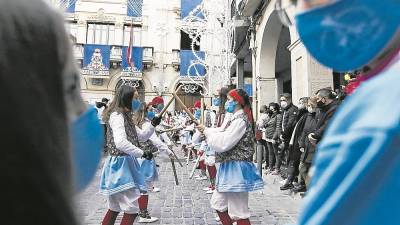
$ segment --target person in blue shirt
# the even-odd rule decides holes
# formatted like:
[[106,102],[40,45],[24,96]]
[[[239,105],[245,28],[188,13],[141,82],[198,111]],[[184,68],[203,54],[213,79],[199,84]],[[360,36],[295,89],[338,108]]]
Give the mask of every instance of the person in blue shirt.
[[[400,189],[400,90],[399,86],[400,76],[400,2],[396,0],[301,0],[297,2],[298,12],[295,18],[297,30],[301,40],[312,56],[322,64],[338,72],[361,70],[366,81],[340,106],[318,146],[318,150],[312,170],[312,179],[309,191],[306,195],[298,223],[315,225],[326,224],[357,225],[400,224],[398,216],[400,209],[399,193]],[[279,0],[276,5],[283,22],[291,23],[290,17]]]

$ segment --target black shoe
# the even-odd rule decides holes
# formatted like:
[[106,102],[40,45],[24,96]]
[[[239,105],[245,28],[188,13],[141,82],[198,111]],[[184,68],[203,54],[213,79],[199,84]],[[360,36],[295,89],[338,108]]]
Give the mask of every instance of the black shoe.
[[156,167],[159,167],[158,163],[157,165],[156,163]]
[[293,184],[291,183],[285,183],[284,185],[280,187],[280,190],[284,191],[282,190],[288,190],[294,188]]
[[295,192],[306,192],[307,190],[305,185],[300,185],[296,186],[293,190]]

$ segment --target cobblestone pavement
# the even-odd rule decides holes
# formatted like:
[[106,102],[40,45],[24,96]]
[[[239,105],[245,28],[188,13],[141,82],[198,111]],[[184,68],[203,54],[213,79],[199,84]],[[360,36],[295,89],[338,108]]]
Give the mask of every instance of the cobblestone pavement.
[[[208,224],[213,225],[220,224],[215,219],[216,215],[210,207],[209,202],[211,195],[207,195],[202,189],[208,185],[208,181],[199,181],[188,178],[193,165],[191,161],[187,167],[186,162],[182,160],[183,168],[176,164],[179,181],[179,186],[175,185],[172,169],[170,161],[158,160],[159,168],[160,181],[156,182],[155,186],[161,188],[161,192],[155,193],[151,193],[149,199],[149,208],[151,215],[161,219],[153,224],[188,224],[192,225],[203,224]],[[281,178],[270,175],[263,175],[265,183],[265,188],[263,191],[253,192],[250,194],[249,205],[252,215],[250,219],[252,224],[261,224],[266,225],[279,224],[294,224],[300,207],[300,198],[281,191],[279,189]],[[84,192],[77,196],[77,211],[85,225],[100,224],[106,210],[107,204],[104,196],[97,194],[100,175],[100,169],[95,178],[89,187]],[[120,216],[116,223],[119,224]],[[175,152],[180,152],[176,149]]]

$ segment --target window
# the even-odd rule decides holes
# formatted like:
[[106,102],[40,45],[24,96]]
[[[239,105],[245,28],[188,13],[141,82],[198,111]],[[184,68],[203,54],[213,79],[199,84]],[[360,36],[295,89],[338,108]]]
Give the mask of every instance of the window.
[[[133,46],[141,46],[141,27],[133,27]],[[131,27],[130,25],[125,25],[124,28],[124,43],[123,41],[124,46],[129,46],[130,41],[130,37]]]
[[114,45],[115,39],[115,25],[107,24],[99,24],[89,23],[88,25],[87,40],[87,44],[93,44],[110,45]]

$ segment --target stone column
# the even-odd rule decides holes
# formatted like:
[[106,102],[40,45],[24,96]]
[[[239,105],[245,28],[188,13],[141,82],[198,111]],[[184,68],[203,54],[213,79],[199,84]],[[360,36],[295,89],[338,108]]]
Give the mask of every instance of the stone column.
[[278,97],[277,94],[277,82],[276,78],[261,78],[263,77],[259,78],[259,86],[260,88],[258,92],[258,98],[259,106],[266,105],[267,105],[271,102],[276,102]]
[[123,21],[117,21],[115,25],[115,35],[114,44],[117,45],[123,46],[124,45],[123,40],[124,39],[123,36],[124,29],[123,31],[124,25]]
[[317,90],[328,87],[333,87],[333,75],[332,70],[325,67],[321,65],[312,58],[307,51],[302,43],[298,40],[288,47],[291,52],[292,80],[292,94],[294,103],[297,103],[298,99],[302,97],[308,97],[314,95]]
[[87,30],[87,23],[86,21],[82,19],[81,21],[81,18],[78,22],[77,29],[77,43],[80,44],[86,44]]
[[239,57],[236,61],[236,67],[237,83],[237,88],[243,88],[244,86],[244,59],[239,59]]

